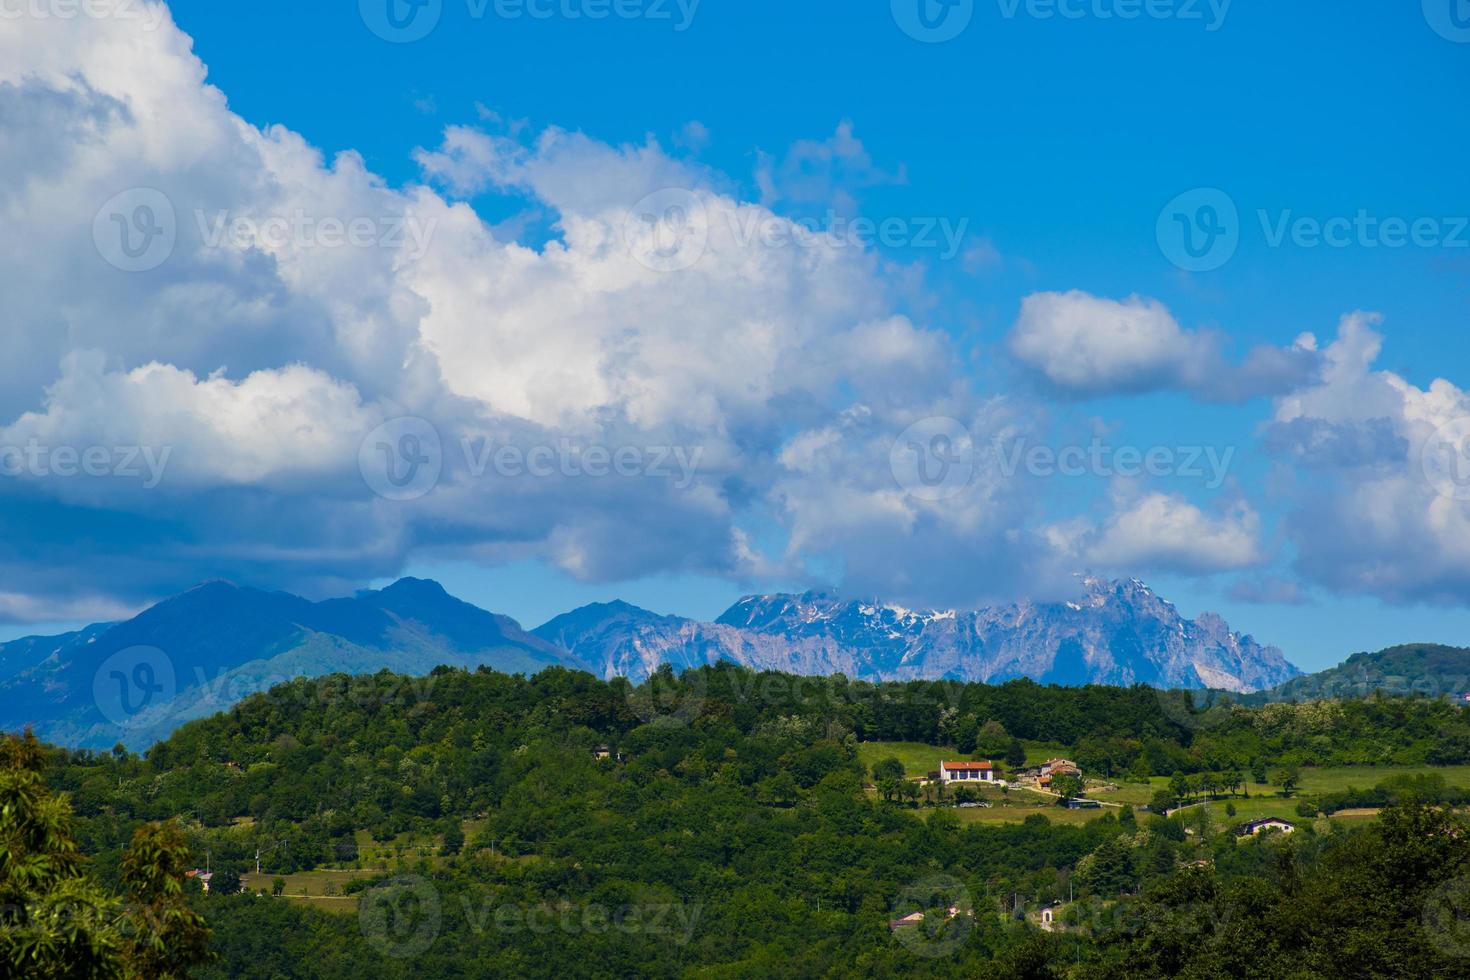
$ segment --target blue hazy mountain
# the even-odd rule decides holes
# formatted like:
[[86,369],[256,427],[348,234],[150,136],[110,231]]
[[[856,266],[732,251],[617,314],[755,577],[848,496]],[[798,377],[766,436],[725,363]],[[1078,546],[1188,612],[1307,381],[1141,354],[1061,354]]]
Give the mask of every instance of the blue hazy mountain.
[[1141,582],[1084,579],[1073,602],[1011,604],[987,609],[917,611],[876,601],[846,600],[820,592],[744,597],[712,623],[656,614],[620,601],[581,607],[528,632],[512,619],[455,599],[436,583],[406,578],[385,589],[321,602],[219,582],[206,583],[150,608],[128,622],[96,625],[60,636],[27,638],[0,645],[0,730],[33,725],[42,737],[64,745],[145,747],[185,721],[224,710],[245,697],[297,677],[331,674],[369,675],[384,669],[421,678],[440,665],[531,674],[554,664],[641,681],[665,663],[679,669],[727,661],[760,670],[878,680],[936,678],[997,683],[1022,676],[1064,685],[1144,683],[1162,687],[1258,692],[1300,676],[1279,651],[1233,631],[1213,613],[1188,620]]
[[344,672],[360,676],[384,669],[421,676],[440,664],[473,668],[483,664],[501,671],[533,673],[553,664],[578,665],[575,658],[526,632],[511,618],[490,613],[450,596],[435,582],[406,578],[381,591],[363,591],[352,597],[314,602],[292,595],[210,582],[153,606],[128,622],[98,625],[60,636],[27,638],[0,645],[0,728],[14,730],[30,723],[43,738],[67,745],[109,748],[120,740],[131,747],[146,746],[182,722],[222,710],[246,696],[292,678]]

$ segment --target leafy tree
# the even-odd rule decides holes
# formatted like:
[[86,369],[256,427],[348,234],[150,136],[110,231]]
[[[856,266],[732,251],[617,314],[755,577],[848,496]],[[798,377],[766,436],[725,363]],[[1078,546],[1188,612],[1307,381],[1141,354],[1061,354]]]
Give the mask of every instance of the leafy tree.
[[888,757],[875,763],[872,768],[873,779],[884,800],[889,801],[896,799],[900,792],[906,777],[906,771],[902,762],[894,757]]
[[[188,851],[181,831],[173,824],[151,824],[138,828],[122,860],[122,883],[128,914],[126,962],[128,974],[150,978],[186,978],[192,966],[210,960],[210,934],[203,917],[191,907],[184,895],[185,873],[188,867]],[[234,875],[237,889],[240,876]]]
[[1176,770],[1170,779],[1169,790],[1177,805],[1188,799],[1191,793],[1189,781],[1183,772]]
[[68,802],[50,792],[43,781],[44,753],[30,731],[21,736],[0,738],[0,975],[33,978],[106,978],[174,980],[185,976],[190,966],[208,960],[208,932],[182,896],[187,854],[177,828],[154,825],[139,827],[121,858],[122,901],[109,895],[85,873]]
[[65,800],[51,795],[41,777],[46,764],[39,744],[29,732],[19,739],[7,737],[0,746],[0,873],[0,973],[17,978],[121,977],[124,940],[117,926],[118,903],[82,873],[83,860],[72,832],[70,810]]
[[1012,738],[1006,750],[1004,760],[1007,766],[1013,771],[1024,767],[1026,762],[1026,754],[1024,746],[1020,739]]
[[1223,785],[1234,795],[1244,783],[1244,778],[1238,767],[1231,767],[1224,772],[1222,779]]
[[231,868],[223,868],[213,872],[211,877],[209,891],[210,895],[218,897],[238,895],[242,888],[242,882],[240,874]]
[[1004,727],[998,720],[990,719],[980,729],[977,735],[975,747],[975,752],[991,758],[999,757],[1006,753],[1011,741],[1011,737]]
[[1060,798],[1059,802],[1064,802],[1069,799],[1078,798],[1082,796],[1084,788],[1083,780],[1078,776],[1069,774],[1055,776],[1051,784],[1052,790],[1058,794]]
[[456,817],[452,817],[446,820],[442,834],[441,853],[447,856],[457,855],[462,851],[465,841],[462,822]]
[[[781,771],[761,782],[757,787],[757,797],[760,801],[769,805],[785,807],[793,804],[800,798],[800,789],[795,779],[789,772]],[[887,784],[887,780],[879,780],[880,791]],[[885,799],[890,798],[885,791]]]
[[1273,778],[1274,782],[1282,787],[1281,793],[1284,797],[1291,798],[1300,782],[1301,775],[1299,767],[1293,764],[1284,766],[1276,771]]
[[1120,838],[1112,838],[1101,844],[1079,868],[1079,874],[1088,890],[1097,895],[1110,897],[1134,889],[1138,880],[1133,861],[1133,852]]
[[920,796],[920,790],[918,785],[915,781],[905,779],[902,783],[900,790],[901,795],[904,801],[912,806],[917,806],[917,802]]
[[1162,814],[1178,806],[1180,802],[1179,798],[1171,788],[1159,788],[1154,793],[1149,807],[1152,812]]

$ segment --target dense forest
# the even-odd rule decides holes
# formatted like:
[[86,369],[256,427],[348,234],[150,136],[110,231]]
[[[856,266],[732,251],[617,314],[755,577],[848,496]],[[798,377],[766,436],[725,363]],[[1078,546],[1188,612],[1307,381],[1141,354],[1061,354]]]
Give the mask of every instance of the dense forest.
[[[196,977],[763,976],[1452,976],[1470,969],[1470,835],[1451,805],[1465,802],[1439,780],[1401,781],[1339,796],[1334,806],[1385,806],[1374,822],[1304,821],[1292,835],[1242,836],[1196,809],[1168,817],[1127,807],[1082,823],[962,824],[954,808],[919,810],[882,799],[857,753],[860,741],[916,741],[1001,758],[1017,740],[1066,746],[1086,772],[1116,778],[1334,764],[1470,762],[1470,722],[1463,708],[1425,697],[1197,708],[1188,696],[1143,688],[1055,688],[1020,680],[997,687],[928,682],[881,685],[748,672],[724,664],[635,686],[556,668],[531,677],[442,669],[423,679],[384,675],[298,680],[183,728],[145,754],[45,751],[44,780],[69,802],[68,826],[100,891],[126,895],[128,854],[139,833],[176,832],[218,876],[209,895],[185,891],[212,931],[213,962],[191,968]],[[365,868],[342,889],[356,896],[355,915],[257,891],[227,895],[263,853],[270,872]],[[367,862],[358,850],[366,839],[431,842]],[[1052,907],[1053,929],[1041,929],[1041,909]],[[6,854],[23,852],[6,826]]]

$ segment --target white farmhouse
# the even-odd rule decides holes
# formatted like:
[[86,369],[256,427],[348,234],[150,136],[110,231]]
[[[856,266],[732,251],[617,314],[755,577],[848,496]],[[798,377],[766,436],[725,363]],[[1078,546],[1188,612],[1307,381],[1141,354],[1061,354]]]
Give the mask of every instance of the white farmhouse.
[[958,762],[944,761],[940,767],[940,780],[945,783],[955,783],[978,782],[996,783],[996,769],[990,761],[966,761]]

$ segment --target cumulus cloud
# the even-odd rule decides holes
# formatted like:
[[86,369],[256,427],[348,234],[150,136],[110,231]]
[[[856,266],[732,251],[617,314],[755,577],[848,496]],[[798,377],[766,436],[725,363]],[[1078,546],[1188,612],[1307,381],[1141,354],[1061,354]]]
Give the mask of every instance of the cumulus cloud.
[[1252,350],[1240,364],[1230,365],[1221,354],[1221,339],[1212,333],[1185,330],[1160,302],[1133,296],[1119,302],[1075,290],[1064,293],[1048,292],[1027,296],[1008,341],[1012,355],[1056,390],[1073,396],[1086,397],[1178,389],[1214,401],[1242,401],[1258,396],[1284,393],[1308,381],[1317,367],[1317,354],[1303,341],[1285,349],[1262,347]]
[[[968,354],[902,304],[910,289],[871,251],[802,230],[773,203],[832,206],[855,188],[902,179],[876,166],[848,126],[761,164],[762,201],[750,201],[728,177],[667,153],[655,140],[615,145],[562,129],[447,127],[438,145],[416,152],[422,182],[392,187],[351,151],[329,158],[289,129],[254,127],[234,115],[161,5],[155,32],[116,18],[0,22],[0,221],[0,279],[8,304],[0,329],[0,449],[169,451],[166,473],[155,483],[26,464],[0,481],[0,582],[0,618],[32,618],[70,609],[122,609],[215,575],[319,595],[399,572],[410,560],[548,561],[583,579],[615,580],[662,572],[839,580],[843,588],[925,606],[1063,593],[1081,565],[1208,574],[1259,562],[1260,517],[1239,503],[1220,509],[1142,488],[1097,521],[1056,522],[1037,478],[982,449],[1046,435],[1047,412],[1021,395],[978,394],[962,372]],[[1448,412],[1452,386],[1419,393],[1371,370],[1364,335],[1349,330],[1323,354],[1307,341],[1226,364],[1214,335],[1183,329],[1159,304],[1064,293],[1029,298],[1011,340],[1014,354],[1067,396],[1174,387],[1214,399],[1283,392],[1269,444],[1394,502],[1411,529],[1450,528],[1460,510],[1362,480],[1416,465],[1425,427]],[[937,496],[900,478],[901,432],[945,418],[967,433],[963,477]],[[406,501],[364,477],[363,446],[414,465],[432,447],[437,484]],[[172,217],[171,249],[146,271],[125,271],[107,237]],[[466,200],[493,193],[549,218],[548,240],[530,243],[480,218]],[[1331,542],[1298,524],[1304,565],[1314,568]],[[1387,542],[1398,527],[1343,534],[1337,544]],[[1456,564],[1447,544],[1430,548],[1443,569]],[[390,429],[398,417],[421,419],[427,428]],[[163,195],[138,212],[138,188]]]
[[1297,551],[1297,568],[1308,577],[1338,592],[1375,595],[1397,601],[1463,602],[1470,597],[1470,417],[1470,393],[1442,378],[1421,389],[1394,372],[1373,369],[1383,345],[1378,315],[1358,311],[1342,318],[1336,339],[1326,348],[1321,382],[1279,400],[1265,434],[1267,446],[1295,467],[1300,479],[1292,491],[1296,505],[1286,526]]
[[[413,557],[502,561],[536,557],[593,580],[687,570],[740,577],[803,564],[808,553],[762,554],[770,530],[812,543],[822,486],[807,482],[789,447],[856,406],[877,405],[874,428],[929,413],[957,387],[948,340],[898,313],[874,253],[800,231],[766,206],[742,200],[725,177],[668,155],[656,142],[617,146],[553,127],[539,134],[448,127],[439,146],[416,153],[426,184],[392,188],[351,151],[329,159],[289,129],[257,129],[234,116],[162,6],[147,7],[162,19],[157,31],[107,17],[0,23],[0,108],[27,153],[0,152],[0,272],[8,302],[0,376],[0,443],[63,454],[62,468],[28,463],[0,485],[0,578],[27,582],[35,596],[113,596],[128,604],[217,574],[276,587],[332,592],[398,570]],[[375,495],[361,474],[359,449],[376,426],[398,416],[422,417],[433,429],[442,474],[432,492],[406,503]],[[801,173],[850,184],[883,179],[846,126],[829,141],[800,145],[772,172],[795,199],[815,193]],[[502,193],[555,217],[552,240],[533,247],[482,221],[461,199]],[[155,483],[73,473],[71,451],[145,449],[168,465]],[[144,272],[121,269],[107,237],[168,220],[170,250]],[[656,252],[670,229],[667,195],[708,233],[689,262],[672,269]],[[628,475],[588,478],[583,455],[628,450]],[[547,453],[552,465],[536,475],[507,475],[496,452]],[[848,465],[866,481],[887,452]],[[849,559],[856,576],[879,557],[856,552]],[[160,195],[138,212],[139,188]]]
[[1213,515],[1180,496],[1151,491],[1131,500],[1118,499],[1112,514],[1099,526],[1080,520],[1052,528],[1052,540],[1091,567],[1116,572],[1132,569],[1191,574],[1205,574],[1247,568],[1260,563],[1263,557],[1259,541],[1261,522],[1258,513],[1242,500]]

